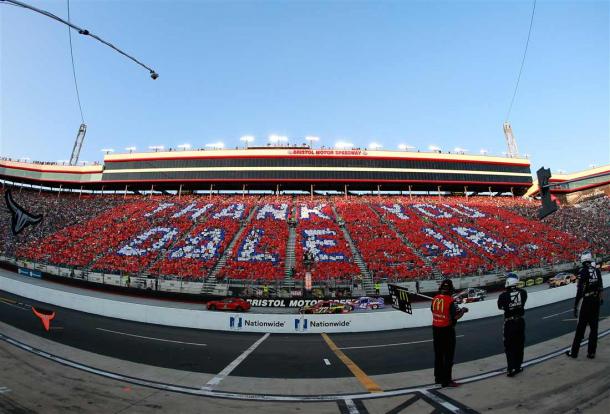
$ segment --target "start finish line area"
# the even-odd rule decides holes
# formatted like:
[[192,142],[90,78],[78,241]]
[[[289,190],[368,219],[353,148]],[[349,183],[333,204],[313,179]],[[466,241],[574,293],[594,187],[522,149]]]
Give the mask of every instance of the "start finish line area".
[[[51,365],[68,367],[86,377],[101,377],[106,381],[119,381],[135,389],[139,387],[199,398],[266,402],[276,404],[331,404],[333,412],[367,413],[388,401],[388,413],[391,405],[430,404],[443,412],[472,412],[447,394],[454,391],[440,390],[432,383],[433,355],[429,323],[424,323],[426,308],[414,309],[413,316],[394,311],[339,315],[297,315],[217,313],[199,310],[199,305],[190,305],[193,309],[171,307],[177,304],[159,301],[140,303],[129,302],[134,299],[86,291],[80,294],[68,287],[41,286],[44,281],[1,277],[0,291],[0,347],[40,357]],[[502,337],[502,318],[498,312],[488,316],[496,300],[470,305],[470,319],[458,322],[455,378],[465,383],[463,388],[506,381]],[[526,372],[554,358],[564,364],[568,362],[561,355],[571,343],[576,322],[572,314],[574,285],[531,293],[532,303],[526,314]],[[378,328],[381,323],[369,318],[379,318],[389,324],[392,318],[399,320],[398,326],[412,319],[410,329],[342,331],[346,326],[328,327],[311,326],[311,322],[348,323],[364,327],[367,322]],[[55,309],[57,315],[49,332],[44,331],[31,312],[18,305],[23,303]],[[212,321],[218,318],[224,329],[185,326],[169,326],[178,316],[190,313]],[[602,309],[600,325],[600,349],[605,348],[610,330],[610,307],[607,302]],[[132,321],[126,318],[163,310],[167,313],[161,320]],[[52,301],[71,299],[71,306],[80,307],[89,302],[95,303],[90,312],[57,306]],[[255,321],[271,323],[285,322],[283,326],[257,326]],[[116,307],[135,314],[111,316]],[[602,353],[599,361],[592,362],[583,357],[583,363],[607,364]],[[27,297],[8,291],[28,288]],[[423,326],[414,326],[419,318]],[[552,303],[543,301],[564,298]],[[32,359],[25,354],[24,362]],[[0,385],[11,388],[11,383]]]

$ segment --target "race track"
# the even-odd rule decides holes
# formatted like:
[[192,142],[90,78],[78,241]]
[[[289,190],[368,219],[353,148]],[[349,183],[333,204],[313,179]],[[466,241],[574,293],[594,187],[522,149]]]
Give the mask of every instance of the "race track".
[[[239,361],[231,372],[232,376],[267,378],[328,378],[351,377],[352,373],[331,348],[322,335],[238,333],[175,328],[102,317],[48,305],[0,291],[0,321],[25,331],[80,349],[124,360],[155,366],[180,370],[217,374]],[[331,342],[369,376],[432,368],[433,358],[430,327],[392,331],[327,335]],[[456,355],[456,364],[503,353],[501,316],[459,323],[457,329],[458,341]],[[573,299],[529,310],[526,315],[526,346],[536,344],[574,331],[575,323],[572,314]],[[51,308],[58,312],[50,332],[44,332],[40,322],[28,309],[12,303],[12,301]],[[602,317],[610,316],[610,305],[606,301],[601,312]],[[254,345],[249,354],[244,352]],[[606,289],[606,299],[610,289]]]

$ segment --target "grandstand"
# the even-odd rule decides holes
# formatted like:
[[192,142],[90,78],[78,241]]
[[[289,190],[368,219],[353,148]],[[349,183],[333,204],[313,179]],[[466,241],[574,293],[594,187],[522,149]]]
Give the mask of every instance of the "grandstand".
[[[577,207],[565,207],[541,223],[534,218],[538,202],[513,195],[525,193],[531,184],[529,160],[448,154],[347,151],[316,151],[307,149],[199,151],[109,155],[102,166],[78,167],[0,161],[0,177],[6,185],[15,185],[14,198],[32,211],[46,215],[43,224],[16,236],[5,232],[0,242],[2,257],[62,269],[73,275],[119,275],[123,278],[144,278],[199,283],[208,294],[220,285],[235,292],[240,289],[268,285],[278,291],[299,292],[307,282],[326,291],[351,292],[355,287],[370,292],[373,284],[479,275],[542,267],[552,264],[571,263],[582,250],[589,248],[600,255],[610,252],[610,232],[595,231],[595,238],[579,238],[581,228],[610,227],[608,216],[610,205],[608,197]],[[317,194],[313,185],[344,192],[333,196]],[[252,188],[276,190],[275,194],[252,194]],[[309,194],[288,194],[288,189],[309,189]],[[369,190],[364,195],[348,190],[347,186]],[[382,185],[385,190],[401,188],[397,194],[380,193]],[[231,194],[220,194],[218,189],[238,189]],[[290,178],[279,173],[283,170],[292,171]],[[206,186],[218,186],[198,195]],[[476,190],[489,192],[485,195],[476,195]],[[233,161],[239,157],[240,170]]]

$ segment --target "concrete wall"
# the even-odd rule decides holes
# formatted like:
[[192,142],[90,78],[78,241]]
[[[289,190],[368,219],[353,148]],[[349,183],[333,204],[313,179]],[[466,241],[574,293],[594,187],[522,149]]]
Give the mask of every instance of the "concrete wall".
[[[238,314],[163,307],[97,298],[34,285],[29,283],[0,276],[0,289],[18,295],[54,305],[103,316],[155,324],[201,329],[229,331],[287,333],[328,333],[377,331],[427,326],[431,324],[431,313],[428,308],[414,309],[412,316],[396,311],[355,313],[335,315],[258,314],[252,313]],[[563,287],[530,293],[526,308],[532,308],[575,297],[575,284]],[[471,320],[499,315],[495,299],[482,302],[469,304],[470,311],[462,320]],[[606,274],[603,281],[606,287],[610,282],[610,275]]]

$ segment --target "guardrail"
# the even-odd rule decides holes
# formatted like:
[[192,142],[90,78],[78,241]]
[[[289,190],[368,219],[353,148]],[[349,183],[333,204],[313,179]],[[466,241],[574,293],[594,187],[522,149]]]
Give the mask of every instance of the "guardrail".
[[[412,315],[396,311],[321,315],[305,315],[283,314],[227,313],[156,306],[92,297],[45,287],[19,280],[0,276],[0,289],[30,299],[83,312],[133,321],[171,326],[210,330],[254,332],[289,333],[332,333],[378,331],[412,328],[431,325],[431,310],[427,308],[414,309]],[[527,308],[533,308],[575,297],[576,286],[572,284],[567,286],[530,293],[528,297]],[[462,320],[471,320],[500,315],[495,299],[467,305],[470,310]],[[610,275],[606,274],[603,279],[606,286],[610,283]]]

